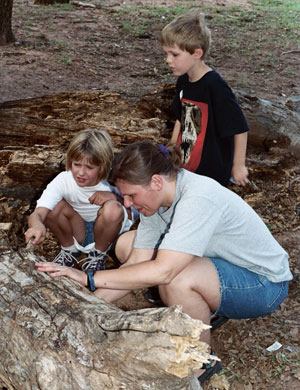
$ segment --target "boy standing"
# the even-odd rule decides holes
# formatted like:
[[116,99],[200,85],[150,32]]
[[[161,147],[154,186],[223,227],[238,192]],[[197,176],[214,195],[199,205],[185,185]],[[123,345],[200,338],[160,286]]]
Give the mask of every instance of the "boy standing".
[[201,12],[191,12],[179,16],[163,29],[161,35],[161,43],[167,56],[166,61],[172,71],[178,78],[176,88],[177,93],[172,106],[176,119],[170,143],[176,143],[181,151],[183,167],[193,172],[210,177],[227,186],[231,176],[238,185],[246,185],[248,181],[248,171],[245,165],[248,125],[231,89],[216,71],[206,65],[204,61],[210,45],[210,32],[205,23],[204,16]]
[[106,253],[120,234],[129,230],[132,225],[138,217],[138,212],[133,208],[125,209],[119,191],[105,180],[110,172],[113,155],[113,148],[110,136],[105,131],[97,130],[86,130],[77,134],[72,140],[66,153],[66,171],[60,173],[50,182],[37,202],[36,210],[29,216],[28,223],[29,227],[25,234],[26,244],[31,240],[34,245],[40,244],[46,237],[46,225],[61,244],[61,250],[54,260],[57,264],[73,267],[83,252],[89,254],[83,263],[82,268],[87,271],[105,270]]

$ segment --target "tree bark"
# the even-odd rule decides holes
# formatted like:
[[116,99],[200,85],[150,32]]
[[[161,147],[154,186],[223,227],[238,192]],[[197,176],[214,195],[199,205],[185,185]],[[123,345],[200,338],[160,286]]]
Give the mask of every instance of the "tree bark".
[[257,97],[246,93],[242,91],[237,91],[236,95],[246,117],[250,127],[249,138],[252,143],[256,145],[263,145],[267,148],[271,141],[274,147],[274,142],[282,147],[289,147],[292,149],[299,155],[300,149],[300,136],[299,132],[300,124],[300,96],[290,97],[276,101],[269,101],[265,99],[261,99]]
[[110,389],[139,390],[143,389],[158,390],[196,390],[201,388],[192,372],[198,368],[208,359],[207,344],[198,341],[201,333],[207,326],[183,313],[180,307],[145,309],[126,312],[96,297],[85,288],[67,278],[53,278],[35,270],[34,263],[42,260],[27,250],[14,251],[6,246],[4,234],[0,231],[1,252],[0,256],[1,278],[0,313],[0,380],[8,389],[17,390],[106,390]]
[[0,178],[0,196],[11,197],[13,191],[18,199],[25,199],[31,192],[31,199],[36,194],[58,173],[64,169],[64,155],[70,141],[76,132],[88,128],[96,128],[106,130],[111,135],[116,151],[122,150],[123,146],[135,141],[146,139],[165,142],[161,135],[166,125],[158,118],[148,118],[134,105],[122,100],[119,94],[109,92],[83,91],[81,92],[65,93],[33,99],[27,99],[0,104],[0,127],[1,131],[0,144],[0,166],[2,170]]
[[[256,97],[240,90],[235,90],[234,92],[248,122],[250,129],[248,142],[254,146],[264,149],[270,143],[275,143],[284,148],[290,147],[298,155],[300,155],[300,135],[299,131],[300,125],[300,96],[289,97],[275,101],[270,101]],[[172,120],[173,115],[170,109],[170,107],[175,95],[175,88],[172,84],[167,86],[162,86],[157,92],[143,96],[138,106],[141,111],[146,115],[150,117],[155,115],[163,120]]]
[[11,26],[12,16],[13,0],[0,0],[0,46],[7,45],[7,44],[15,42],[15,38]]

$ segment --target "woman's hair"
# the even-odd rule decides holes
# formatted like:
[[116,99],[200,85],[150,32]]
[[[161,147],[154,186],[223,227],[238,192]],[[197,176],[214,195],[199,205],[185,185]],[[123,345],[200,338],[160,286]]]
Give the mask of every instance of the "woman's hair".
[[71,171],[72,162],[77,162],[85,159],[92,165],[99,167],[99,179],[101,180],[106,179],[110,171],[113,158],[114,157],[112,141],[108,133],[105,131],[93,129],[89,129],[80,132],[73,138],[68,148],[66,155],[66,169]]
[[179,16],[163,28],[160,39],[162,46],[173,47],[176,45],[183,51],[187,51],[193,55],[196,49],[202,49],[203,53],[202,58],[204,60],[209,50],[211,39],[210,31],[206,24],[204,14],[200,11],[191,10],[190,12]]
[[140,141],[129,145],[120,153],[115,157],[110,178],[113,183],[120,179],[132,184],[145,185],[149,184],[153,175],[156,174],[164,175],[170,179],[176,178],[181,164],[181,155],[179,149],[174,145],[167,146],[168,148],[161,144],[160,145],[154,144],[149,141]]

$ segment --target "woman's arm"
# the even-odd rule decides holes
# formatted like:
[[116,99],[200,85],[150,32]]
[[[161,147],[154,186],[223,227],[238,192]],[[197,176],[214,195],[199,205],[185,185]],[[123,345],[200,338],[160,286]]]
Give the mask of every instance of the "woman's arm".
[[[112,302],[127,294],[130,290],[149,287],[155,285],[169,284],[175,276],[176,276],[194,259],[193,255],[167,250],[159,250],[154,260],[147,260],[153,251],[140,249],[134,249],[130,257],[126,263],[117,269],[98,271],[94,274],[94,280],[96,288],[101,290],[95,292],[97,296],[104,299],[109,302]],[[61,266],[54,263],[43,262],[34,264],[40,272],[48,272],[52,277],[65,276],[70,278],[78,282],[83,286],[87,286],[87,276],[84,271],[68,267]]]

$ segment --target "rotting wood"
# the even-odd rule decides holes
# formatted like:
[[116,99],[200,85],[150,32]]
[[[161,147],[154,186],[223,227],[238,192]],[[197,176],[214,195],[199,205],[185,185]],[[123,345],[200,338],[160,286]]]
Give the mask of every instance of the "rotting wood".
[[110,92],[88,91],[64,93],[32,99],[7,102],[0,105],[0,168],[1,172],[0,185],[0,196],[12,196],[12,185],[16,190],[18,198],[28,197],[28,193],[33,190],[32,198],[41,191],[52,178],[64,168],[64,155],[71,138],[79,131],[89,128],[96,128],[106,130],[112,138],[117,153],[123,146],[135,141],[147,139],[163,142],[167,141],[161,136],[165,128],[165,123],[158,118],[148,118],[135,106],[121,99],[119,94]]
[[183,313],[180,307],[145,309],[125,312],[115,306],[96,297],[83,287],[67,278],[53,278],[34,269],[34,262],[42,260],[31,252],[23,249],[16,252],[6,246],[5,235],[0,230],[0,244],[1,248],[0,261],[1,274],[0,317],[1,328],[0,339],[0,378],[7,388],[17,390],[80,390],[113,389],[136,390],[146,389],[155,390],[195,390],[201,388],[192,372],[208,360],[207,345],[199,341],[200,334],[207,326]]

